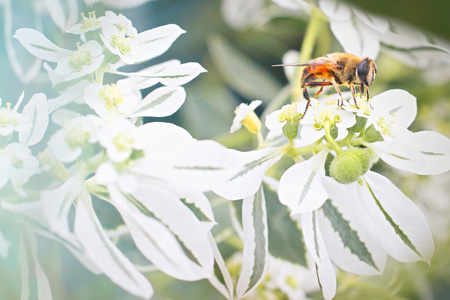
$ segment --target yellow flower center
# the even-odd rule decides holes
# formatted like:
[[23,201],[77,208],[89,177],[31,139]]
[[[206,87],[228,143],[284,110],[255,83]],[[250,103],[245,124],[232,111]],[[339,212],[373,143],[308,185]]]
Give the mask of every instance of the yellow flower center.
[[0,108],[0,127],[6,127],[9,125],[17,126],[18,123],[15,112],[12,110],[11,109],[11,103],[8,102],[6,107],[4,107]]
[[279,117],[280,122],[289,121],[298,121],[301,116],[302,115],[298,113],[296,103],[291,104],[287,105],[286,105],[282,107],[282,110]]
[[102,98],[105,102],[105,104],[108,109],[113,109],[117,108],[117,106],[123,103],[123,97],[121,89],[114,84],[106,84],[101,92],[100,90],[99,97]]
[[81,147],[87,144],[88,140],[90,137],[90,133],[86,131],[80,130],[79,128],[75,127],[68,130],[67,133],[65,140],[69,147],[69,148],[74,149],[81,146]]
[[[89,51],[85,51],[78,48],[79,49],[71,54],[71,59],[68,64],[71,69],[75,71],[80,71],[82,67],[86,65],[90,65],[92,62],[91,54]],[[77,46],[79,46],[79,43],[77,43]]]
[[383,117],[381,117],[377,122],[377,124],[380,128],[382,134],[385,135],[390,135],[392,130],[392,126],[394,123],[394,121],[393,120],[389,120]]
[[85,30],[94,27],[98,26],[100,23],[101,22],[96,19],[95,11],[91,11],[93,12],[88,12],[88,17],[85,17],[84,13],[81,13],[82,19],[81,23],[83,24],[81,27],[82,30]]
[[131,151],[132,149],[132,145],[134,142],[134,138],[130,136],[123,132],[121,132],[113,139],[113,143],[115,144],[117,150],[120,151]]
[[127,54],[131,51],[131,47],[130,45],[134,37],[126,34],[126,29],[122,26],[117,25],[120,31],[120,35],[113,35],[112,37],[111,44],[113,47],[117,47],[119,51],[123,54]]

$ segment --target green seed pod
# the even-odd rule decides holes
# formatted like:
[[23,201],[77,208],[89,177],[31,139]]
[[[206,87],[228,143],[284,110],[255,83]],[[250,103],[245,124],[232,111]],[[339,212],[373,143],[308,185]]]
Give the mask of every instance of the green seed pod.
[[340,183],[345,184],[351,183],[356,181],[364,174],[369,170],[371,166],[371,162],[369,153],[364,149],[356,148],[352,148],[343,151],[336,155],[330,165],[330,174],[336,181]]
[[291,140],[297,137],[298,133],[299,123],[297,120],[290,121],[292,120],[288,120],[286,124],[283,126],[282,131],[283,129],[283,134],[290,140]]

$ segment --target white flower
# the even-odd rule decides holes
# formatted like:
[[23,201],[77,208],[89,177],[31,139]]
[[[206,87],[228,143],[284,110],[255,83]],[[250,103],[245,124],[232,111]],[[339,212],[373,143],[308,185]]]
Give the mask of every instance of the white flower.
[[0,136],[7,136],[13,133],[14,131],[19,132],[26,131],[31,128],[31,123],[29,118],[17,112],[18,107],[22,101],[24,95],[22,94],[15,107],[11,110],[11,103],[6,103],[6,107],[1,107],[2,101],[0,98]]
[[4,186],[9,180],[13,187],[21,196],[25,197],[26,194],[22,187],[28,181],[30,177],[37,173],[39,164],[37,158],[33,156],[30,149],[26,146],[19,143],[9,143],[4,149],[0,150],[0,168],[3,172],[0,172],[0,188]]
[[105,13],[105,19],[100,36],[106,47],[114,54],[118,55],[123,63],[128,64],[133,64],[143,62],[160,55],[168,49],[178,36],[185,32],[179,26],[172,24],[158,27],[138,34],[136,29],[132,25],[131,21],[122,15],[117,15],[109,11]]
[[114,162],[121,162],[128,159],[134,150],[144,149],[143,148],[142,140],[138,138],[138,129],[127,119],[119,119],[101,128],[98,136],[99,142],[106,150],[109,159]]
[[85,40],[84,38],[84,34],[90,31],[93,31],[99,29],[102,25],[105,19],[105,17],[104,16],[97,18],[95,14],[95,12],[89,12],[87,18],[84,13],[81,13],[82,18],[81,23],[78,23],[69,28],[66,32],[76,34],[82,35],[82,39]]
[[97,143],[98,137],[98,132],[101,125],[101,119],[92,115],[87,116],[83,116],[73,119],[61,129],[56,132],[50,139],[48,144],[51,151],[57,159],[64,163],[68,163],[73,161],[79,157],[85,149],[89,148],[89,144]]
[[139,98],[133,89],[133,86],[130,81],[126,79],[118,80],[116,84],[109,84],[103,85],[99,83],[92,83],[87,86],[85,92],[85,98],[86,102],[100,117],[108,119],[110,118],[125,117],[129,115],[137,109],[138,102]]
[[[300,122],[302,126],[300,132],[301,138],[310,143],[314,142],[325,135],[325,127],[335,125],[338,131],[336,141],[346,137],[348,132],[347,129],[354,125],[356,121],[354,114],[340,108],[338,104],[338,95],[334,93],[334,95],[327,97],[320,101],[313,98],[311,100],[311,105],[306,114]],[[299,103],[299,111],[303,112],[307,102],[303,101]]]
[[90,74],[94,72],[101,66],[104,56],[102,53],[102,47],[98,42],[94,41],[88,41],[88,42],[78,47],[78,50],[74,51],[58,60],[57,66],[55,69],[55,73],[59,75],[64,76],[65,80],[68,81]]
[[370,101],[370,105],[374,108],[368,117],[367,127],[371,124],[380,132],[384,140],[391,141],[391,140],[409,133],[407,129],[415,119],[417,112],[416,98],[407,92],[402,90],[389,90],[373,97]]
[[[243,124],[246,126],[250,132],[254,133],[258,132],[261,126],[258,117],[254,114],[254,109],[258,107],[262,102],[261,100],[254,100],[249,105],[242,103],[236,108],[235,113],[235,118],[233,119],[233,123],[230,129],[231,134],[241,128]],[[247,123],[249,127],[247,127],[246,123]],[[257,127],[259,123],[259,128]]]

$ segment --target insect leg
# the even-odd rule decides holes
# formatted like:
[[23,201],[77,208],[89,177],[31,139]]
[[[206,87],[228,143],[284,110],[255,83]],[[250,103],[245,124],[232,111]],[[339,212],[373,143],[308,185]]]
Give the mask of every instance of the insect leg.
[[350,89],[353,97],[354,103],[357,109],[358,108],[359,110],[359,107],[358,107],[356,98],[355,93],[356,93],[355,88],[353,84],[350,84]]
[[365,87],[362,83],[360,86],[360,91],[362,95],[364,92],[364,87]]
[[305,86],[303,90],[303,95],[305,99],[306,101],[307,99],[307,103],[303,114],[301,118],[300,119],[304,118],[304,116],[305,116],[308,109],[310,105],[310,103],[311,101],[307,91],[307,86]]
[[316,94],[315,94],[314,98],[317,98],[319,94],[323,91],[323,86],[320,86],[320,88]]
[[339,107],[342,107],[343,105],[343,101],[344,103],[343,97],[338,85],[335,80],[334,78],[330,78],[332,79],[330,80],[333,85],[338,93],[339,93],[341,102],[340,101]]
[[373,110],[373,108],[369,101],[369,89],[367,86],[367,103],[368,101],[370,106]]

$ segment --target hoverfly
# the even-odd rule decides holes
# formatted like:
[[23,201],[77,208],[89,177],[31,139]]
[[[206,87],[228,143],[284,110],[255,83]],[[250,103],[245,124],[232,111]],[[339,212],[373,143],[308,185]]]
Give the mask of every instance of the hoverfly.
[[332,53],[327,54],[323,57],[319,57],[310,61],[296,64],[290,64],[272,65],[275,66],[305,66],[300,81],[304,97],[308,102],[305,110],[303,116],[305,115],[310,104],[310,98],[306,87],[321,87],[313,98],[315,98],[323,91],[323,87],[333,85],[340,96],[340,102],[339,106],[343,106],[343,97],[339,88],[342,85],[349,87],[353,97],[356,107],[357,107],[355,86],[359,86],[362,94],[367,87],[367,101],[369,101],[369,91],[368,87],[373,83],[377,72],[377,68],[374,61],[367,57],[363,58],[347,53]]

